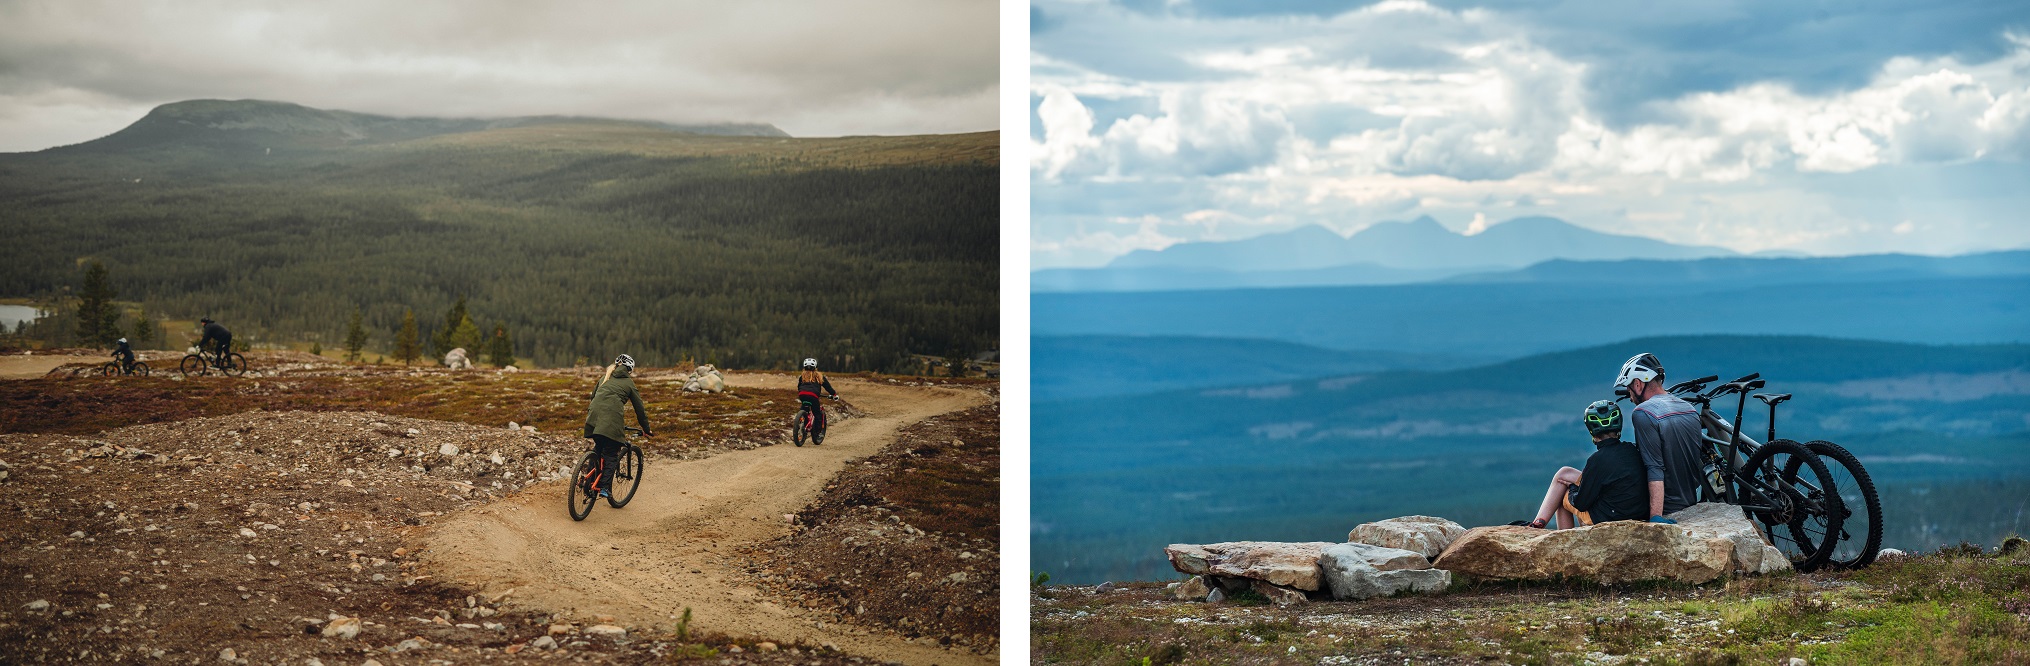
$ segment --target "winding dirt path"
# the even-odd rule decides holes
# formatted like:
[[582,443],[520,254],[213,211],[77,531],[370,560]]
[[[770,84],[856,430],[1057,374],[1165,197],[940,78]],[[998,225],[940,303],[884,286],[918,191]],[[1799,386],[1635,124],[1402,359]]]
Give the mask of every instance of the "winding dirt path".
[[[989,397],[966,388],[906,387],[863,381],[835,381],[842,395],[868,415],[834,424],[823,446],[769,446],[690,461],[649,460],[639,492],[624,510],[598,505],[586,520],[574,523],[565,512],[562,481],[535,486],[511,498],[451,517],[425,536],[424,567],[439,578],[462,581],[493,594],[513,589],[509,603],[582,618],[608,614],[624,625],[671,627],[686,606],[693,611],[693,629],[835,646],[851,654],[912,664],[988,664],[994,657],[943,649],[930,641],[906,642],[900,637],[819,620],[798,608],[779,605],[746,583],[738,548],[789,533],[784,517],[815,499],[829,479],[854,461],[880,451],[902,426],[929,417],[986,403]],[[729,375],[728,381],[738,386],[789,388],[792,378],[785,375]]]

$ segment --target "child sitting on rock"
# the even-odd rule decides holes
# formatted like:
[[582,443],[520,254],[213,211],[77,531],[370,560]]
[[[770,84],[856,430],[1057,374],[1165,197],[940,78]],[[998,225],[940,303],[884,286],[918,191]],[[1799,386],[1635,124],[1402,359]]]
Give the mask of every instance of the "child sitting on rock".
[[1597,447],[1586,463],[1584,472],[1565,466],[1556,473],[1536,517],[1528,522],[1511,523],[1544,529],[1554,516],[1564,528],[1621,520],[1644,520],[1648,512],[1645,468],[1640,452],[1633,444],[1620,440],[1623,420],[1619,406],[1612,400],[1600,400],[1589,405],[1584,414],[1584,421]]

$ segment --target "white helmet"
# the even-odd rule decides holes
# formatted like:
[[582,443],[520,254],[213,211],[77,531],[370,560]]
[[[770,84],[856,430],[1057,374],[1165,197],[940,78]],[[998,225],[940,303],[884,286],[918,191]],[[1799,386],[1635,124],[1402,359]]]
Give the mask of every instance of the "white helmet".
[[816,369],[818,365],[817,359],[813,358],[807,358],[802,361],[802,367],[806,369]]
[[635,368],[636,362],[629,354],[621,354],[615,359],[614,363],[631,371]]
[[117,340],[118,344],[128,344],[128,338],[123,337]]
[[1642,353],[1628,359],[1621,368],[1615,381],[1615,388],[1626,388],[1634,381],[1654,382],[1664,375],[1664,369],[1657,357],[1649,353]]

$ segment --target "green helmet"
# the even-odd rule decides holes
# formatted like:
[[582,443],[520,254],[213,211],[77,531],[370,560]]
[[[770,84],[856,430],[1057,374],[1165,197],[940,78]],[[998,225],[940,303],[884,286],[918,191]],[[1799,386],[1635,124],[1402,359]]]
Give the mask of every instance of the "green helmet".
[[1590,433],[1597,436],[1603,433],[1612,432],[1619,433],[1622,429],[1622,413],[1615,401],[1609,400],[1599,400],[1592,403],[1585,409],[1583,420]]

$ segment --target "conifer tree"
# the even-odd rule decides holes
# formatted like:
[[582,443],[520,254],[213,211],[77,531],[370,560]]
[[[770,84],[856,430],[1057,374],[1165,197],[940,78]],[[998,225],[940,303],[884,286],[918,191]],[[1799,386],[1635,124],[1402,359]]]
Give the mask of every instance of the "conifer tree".
[[457,346],[452,339],[455,332],[462,321],[467,318],[466,297],[460,296],[454,305],[447,313],[444,327],[433,333],[431,339],[435,355],[440,358]]
[[149,346],[153,341],[157,332],[155,326],[143,306],[141,310],[137,313],[136,320],[133,326],[133,336],[136,346]]
[[412,309],[406,310],[401,327],[396,337],[394,354],[397,359],[402,361],[404,365],[409,365],[420,357],[421,351],[418,345],[418,336],[414,314]]
[[488,362],[494,365],[505,367],[515,363],[513,345],[503,324],[497,324],[491,340],[488,345]]
[[119,322],[120,313],[112,301],[117,294],[110,284],[107,270],[101,262],[92,261],[87,268],[79,298],[77,313],[79,344],[109,346],[121,336]]
[[452,347],[466,349],[469,358],[478,359],[482,350],[478,347],[481,341],[481,334],[475,323],[468,316],[461,319],[451,335]]
[[347,333],[344,341],[346,352],[346,361],[351,362],[357,362],[361,360],[361,352],[367,340],[367,334],[363,327],[363,314],[360,308],[356,306],[355,311],[351,316]]

